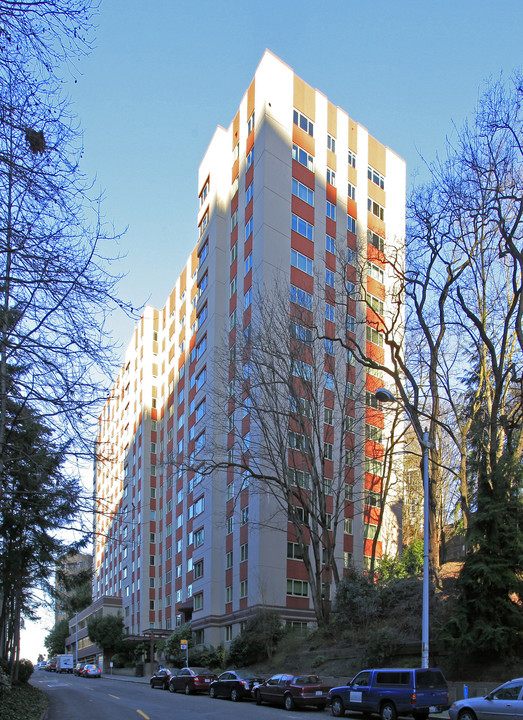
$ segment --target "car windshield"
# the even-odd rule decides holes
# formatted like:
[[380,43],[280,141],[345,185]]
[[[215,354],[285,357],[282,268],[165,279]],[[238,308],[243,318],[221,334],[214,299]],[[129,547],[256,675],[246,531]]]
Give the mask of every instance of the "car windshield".
[[208,675],[212,674],[210,670],[206,668],[202,668],[195,667],[190,670],[195,674],[199,675],[201,674]]
[[308,684],[312,683],[316,684],[321,682],[320,678],[318,676],[314,675],[307,675],[303,676],[299,676],[294,679],[294,684]]

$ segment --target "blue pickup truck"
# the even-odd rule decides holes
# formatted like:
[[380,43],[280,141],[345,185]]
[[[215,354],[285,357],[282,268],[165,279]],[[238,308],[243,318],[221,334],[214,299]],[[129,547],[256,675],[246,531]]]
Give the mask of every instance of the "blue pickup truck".
[[433,668],[390,668],[362,670],[345,686],[332,688],[327,699],[334,717],[343,717],[346,711],[355,711],[363,713],[364,717],[369,717],[373,714],[378,714],[382,720],[396,720],[398,715],[410,715],[416,720],[426,720],[431,712],[441,712],[449,708],[449,700],[448,685],[440,669]]

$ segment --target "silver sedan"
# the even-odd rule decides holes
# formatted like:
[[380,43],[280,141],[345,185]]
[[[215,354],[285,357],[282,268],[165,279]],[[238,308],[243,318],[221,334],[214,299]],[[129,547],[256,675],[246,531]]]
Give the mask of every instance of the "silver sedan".
[[516,678],[504,684],[484,697],[476,697],[460,700],[454,703],[449,710],[450,720],[514,720],[523,719],[523,678]]

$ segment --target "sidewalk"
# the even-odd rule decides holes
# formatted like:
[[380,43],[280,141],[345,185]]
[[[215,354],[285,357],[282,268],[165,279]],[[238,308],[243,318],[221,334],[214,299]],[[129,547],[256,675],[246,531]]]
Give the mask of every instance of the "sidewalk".
[[149,677],[126,676],[114,674],[114,675],[109,672],[104,672],[106,673],[102,673],[102,678],[117,680],[128,682],[139,683],[145,684],[149,685],[150,679]]

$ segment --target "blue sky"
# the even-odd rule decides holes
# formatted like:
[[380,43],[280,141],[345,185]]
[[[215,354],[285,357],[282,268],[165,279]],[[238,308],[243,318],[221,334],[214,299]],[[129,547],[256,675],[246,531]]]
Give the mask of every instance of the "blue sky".
[[[443,150],[445,138],[474,109],[483,80],[508,75],[522,63],[523,1],[510,0],[494,3],[483,0],[441,0],[436,3],[407,0],[315,0],[217,1],[182,2],[178,0],[102,0],[95,46],[91,55],[78,63],[74,78],[64,83],[84,133],[83,171],[105,192],[104,215],[120,232],[129,227],[119,246],[126,256],[115,270],[127,275],[121,286],[121,296],[138,306],[148,301],[161,308],[196,241],[197,170],[217,124],[228,127],[267,47],[307,82],[316,87],[407,161],[408,177],[425,175],[420,154],[428,161]],[[51,618],[23,634],[22,653],[34,660],[52,623]],[[114,330],[123,347],[128,342],[134,323],[122,315],[113,319]]]
[[[423,166],[419,154],[429,160],[443,148],[445,136],[473,110],[482,80],[510,72],[522,62],[523,1],[511,0],[495,3],[479,0],[441,0],[435,3],[406,0],[328,0],[324,2],[274,0],[182,2],[178,0],[102,0],[95,46],[90,56],[79,63],[74,82],[65,84],[84,132],[83,171],[105,190],[104,215],[120,230],[128,228],[119,248],[127,255],[118,268],[128,275],[121,285],[121,296],[139,306],[147,301],[161,308],[196,240],[197,169],[217,124],[228,127],[266,47],[276,54],[307,82],[316,87],[407,161],[409,178]],[[117,336],[125,345],[134,324],[123,317],[113,319]]]

